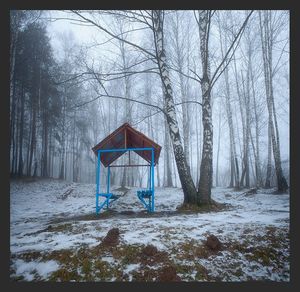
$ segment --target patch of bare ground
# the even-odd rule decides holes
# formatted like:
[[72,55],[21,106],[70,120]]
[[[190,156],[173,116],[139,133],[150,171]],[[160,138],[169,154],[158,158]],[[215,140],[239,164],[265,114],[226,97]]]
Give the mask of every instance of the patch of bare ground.
[[102,244],[108,246],[116,246],[119,242],[119,238],[120,232],[118,228],[113,228],[109,230],[107,234],[102,241]]
[[46,227],[46,228],[39,230],[35,232],[30,233],[26,233],[25,236],[30,236],[39,234],[45,232],[54,232],[52,233],[62,232],[66,233],[69,232],[73,234],[79,234],[84,232],[85,231],[86,231],[85,227],[80,225],[74,225],[71,223],[65,223],[61,224],[51,224]]
[[157,211],[153,213],[147,212],[146,210],[138,211],[127,210],[121,211],[117,211],[110,209],[105,210],[98,214],[93,213],[89,214],[73,216],[57,218],[53,219],[50,223],[53,224],[72,221],[74,222],[78,221],[82,221],[103,220],[110,218],[121,218],[125,219],[134,218],[153,218],[170,217],[185,214],[205,213],[212,212],[218,212],[228,210],[232,210],[233,206],[229,204],[215,202],[214,200],[209,204],[201,205],[201,206],[189,204],[183,204],[177,207],[176,211],[163,210],[165,211]]
[[181,278],[177,275],[176,268],[172,266],[165,266],[167,267],[162,267],[159,271],[159,275],[157,279],[158,281],[163,282],[177,282],[181,281]]
[[147,245],[141,250],[140,255],[140,261],[142,264],[143,265],[154,265],[160,263],[165,263],[169,262],[168,253],[163,251],[159,251],[155,246],[151,245]]
[[[48,280],[61,282],[78,281],[110,281],[114,278],[114,281],[129,281],[129,275],[125,271],[128,264],[139,264],[139,267],[130,272],[131,276],[131,281],[165,281],[181,281],[181,278],[195,280],[188,277],[195,268],[197,271],[198,279],[205,277],[205,269],[199,265],[195,266],[189,266],[174,262],[166,251],[161,251],[152,245],[128,245],[119,243],[115,245],[109,245],[103,244],[103,239],[100,244],[94,247],[83,246],[77,249],[71,249],[59,250],[45,253],[39,252],[29,252],[17,256],[27,261],[35,260],[36,261],[44,261],[55,260],[60,264],[60,268],[51,274]],[[112,261],[108,262],[102,258],[110,257]],[[11,277],[11,280],[18,281],[17,277]],[[35,280],[39,279],[37,274]]]
[[178,259],[181,260],[185,260],[192,261],[198,259],[206,259],[210,257],[212,255],[217,255],[223,249],[223,245],[218,238],[214,235],[212,235],[208,234],[206,240],[202,241],[193,239],[180,243],[176,246],[172,248],[172,254],[175,254]]
[[180,213],[198,213],[217,212],[227,210],[228,210],[233,207],[230,204],[220,203],[213,200],[211,200],[211,202],[207,204],[203,204],[199,205],[183,203],[183,204],[177,207],[177,211]]
[[[219,275],[220,279],[215,280],[229,280],[233,277],[247,279],[247,281],[258,280],[271,280],[271,273],[274,273],[283,279],[288,279],[290,271],[289,264],[290,260],[289,245],[289,232],[284,228],[279,228],[272,226],[267,226],[264,233],[256,234],[256,230],[248,228],[245,229],[242,233],[239,240],[237,239],[228,238],[224,239],[222,244],[223,250],[227,252],[227,262],[231,262],[223,270],[219,262],[214,263],[214,259],[212,259],[212,267],[218,267],[220,271]],[[245,266],[245,259],[247,262],[247,269],[254,271],[263,267],[266,267],[269,274],[265,275],[257,276],[259,278],[254,278],[250,275],[245,275],[245,271],[243,269]]]
[[[32,261],[40,262],[55,260],[60,264],[60,269],[51,274],[48,280],[53,281],[148,281],[222,281],[230,280],[234,277],[250,280],[254,280],[250,275],[246,275],[243,269],[246,259],[253,270],[263,266],[270,268],[275,273],[289,275],[289,269],[286,264],[289,260],[289,231],[284,228],[277,228],[273,226],[267,226],[264,232],[256,232],[255,228],[244,228],[239,238],[224,237],[221,233],[211,234],[207,231],[205,240],[198,240],[194,239],[183,241],[166,251],[159,250],[155,245],[125,244],[121,237],[122,233],[116,228],[109,230],[106,236],[99,239],[99,244],[93,247],[83,245],[76,249],[69,249],[46,252],[28,252],[10,255],[12,260],[19,258],[27,262]],[[11,281],[22,281],[23,277],[15,276],[12,270]],[[127,265],[137,264],[136,268],[126,272]],[[35,282],[39,280],[37,272],[34,277]],[[203,261],[210,264],[203,264]]]

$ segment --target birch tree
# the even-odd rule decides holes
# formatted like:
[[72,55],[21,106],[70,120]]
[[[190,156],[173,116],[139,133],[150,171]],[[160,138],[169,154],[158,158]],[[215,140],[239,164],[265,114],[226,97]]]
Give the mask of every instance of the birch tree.
[[152,13],[152,17],[154,38],[156,59],[157,59],[163,90],[165,105],[166,117],[168,125],[177,167],[179,177],[184,193],[184,203],[195,204],[197,203],[197,195],[195,186],[190,173],[186,158],[184,154],[181,137],[179,131],[178,123],[176,113],[174,102],[172,86],[169,75],[169,67],[168,69],[166,54],[164,46],[164,36],[163,32],[164,16],[164,12],[159,10],[154,10]]
[[185,203],[197,204],[196,198],[197,192],[193,181],[190,172],[184,152],[181,136],[179,130],[175,106],[171,81],[169,75],[169,71],[164,44],[164,31],[163,27],[164,21],[164,11],[158,10],[151,10],[153,11],[129,12],[110,12],[109,15],[116,15],[120,14],[124,17],[132,17],[136,22],[143,23],[146,27],[152,31],[153,36],[154,52],[128,40],[124,39],[122,35],[117,35],[101,25],[101,24],[94,19],[88,17],[77,11],[72,11],[83,21],[94,25],[99,29],[107,34],[114,39],[119,40],[136,49],[144,55],[150,60],[154,61],[162,84],[165,106],[163,110],[168,126],[179,177],[183,190]]
[[211,96],[211,83],[210,69],[208,45],[211,20],[211,11],[203,10],[198,11],[198,22],[200,42],[200,47],[202,70],[201,84],[202,96],[202,113],[203,135],[203,139],[202,156],[200,170],[200,177],[198,187],[198,204],[206,204],[210,203],[211,199],[211,192],[213,172],[213,167],[212,163],[213,159],[213,130],[212,119]]
[[[278,127],[277,120],[274,97],[273,82],[274,74],[275,74],[273,66],[273,55],[274,43],[278,34],[281,24],[278,20],[274,19],[273,11],[259,11],[259,16],[260,30],[262,50],[263,62],[265,84],[268,113],[269,118],[268,123],[269,138],[271,141],[268,145],[272,144],[273,155],[274,159],[277,179],[277,187],[279,192],[285,192],[288,188],[287,182],[283,174],[281,165],[280,144],[279,132]],[[267,175],[267,180],[269,179]]]
[[[236,153],[235,131],[233,125],[232,109],[231,102],[231,94],[229,80],[229,69],[227,66],[224,70],[225,92],[226,108],[227,118],[229,130],[230,158],[230,163],[231,177],[229,187],[234,187],[238,189],[240,187],[239,180],[239,170],[237,152]],[[219,18],[219,27],[220,43],[221,55],[224,59],[224,54],[223,43],[224,41],[224,46],[227,47],[227,35],[225,30],[221,30],[221,21]],[[227,26],[226,19],[224,25]],[[224,35],[224,37],[221,36]]]
[[[185,59],[189,64],[190,36],[188,29],[190,29],[190,20],[188,19],[187,29],[185,31],[183,28],[184,14],[183,14],[175,10],[174,14],[174,18],[171,18],[172,40],[172,44],[174,48],[175,53],[174,60],[175,65],[179,72],[184,72],[184,67],[189,67],[189,65],[185,66]],[[179,80],[180,92],[182,104],[181,103],[182,115],[182,122],[184,151],[186,159],[189,166],[189,161],[190,155],[189,151],[190,143],[190,120],[188,117],[189,113],[187,99],[188,101],[188,80],[181,74],[179,74]],[[187,36],[184,38],[181,36],[183,35]]]
[[200,10],[195,18],[197,22],[198,26],[200,42],[200,52],[202,69],[202,73],[201,77],[194,71],[196,78],[192,78],[201,84],[202,98],[202,113],[203,135],[203,140],[202,155],[200,169],[200,177],[198,185],[198,193],[197,200],[198,204],[209,204],[214,202],[211,199],[211,192],[213,172],[213,168],[212,164],[213,158],[213,138],[212,115],[212,109],[211,92],[214,85],[226,68],[232,59],[235,51],[239,43],[242,34],[253,11],[249,13],[238,31],[235,35],[233,40],[213,74],[210,71],[209,48],[209,40],[211,23],[211,19],[214,13],[213,11],[205,10]]

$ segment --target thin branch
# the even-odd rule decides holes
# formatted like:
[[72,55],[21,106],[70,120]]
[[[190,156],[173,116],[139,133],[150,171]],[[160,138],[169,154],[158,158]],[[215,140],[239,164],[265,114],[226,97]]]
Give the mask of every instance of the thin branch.
[[[132,29],[121,33],[115,36],[119,37],[124,35],[124,34],[132,32],[141,30],[148,29],[148,27],[141,27],[143,28]],[[92,47],[100,46],[110,42],[114,40],[117,37],[112,37],[107,40],[101,43],[97,43],[91,46],[90,45],[90,49]],[[94,24],[90,24],[89,26],[94,26]],[[77,24],[80,25],[84,25],[82,24]]]
[[66,79],[62,81],[56,82],[54,82],[55,85],[59,85],[70,82],[71,81],[83,76],[87,74],[87,72],[85,72],[78,74],[73,74],[75,75],[70,78]]
[[237,48],[237,46],[236,46],[233,51],[229,59],[226,64],[215,78],[213,82],[210,87],[213,88],[214,85],[219,78],[226,69],[231,61],[233,57],[235,54],[235,52]]
[[133,64],[133,65],[128,66],[127,69],[129,69],[143,63],[151,60],[153,61],[153,58],[148,58],[144,59],[138,62]]
[[187,104],[191,103],[194,103],[199,105],[202,106],[202,103],[195,101],[183,101],[185,102],[176,103],[175,106],[179,106],[178,105],[189,103]]
[[274,77],[276,73],[277,69],[278,66],[284,52],[286,46],[289,42],[289,41],[288,39],[282,50],[280,56],[277,61],[277,63],[272,71],[273,71],[272,73],[272,77]]
[[[226,53],[223,59],[215,71],[211,79],[210,83],[212,84],[216,83],[214,81],[214,79],[223,65],[234,46],[238,39],[240,39],[240,37],[245,28],[246,25],[250,17],[254,11],[255,10],[251,10],[251,11],[246,18],[241,27],[239,31],[235,37],[232,43]],[[226,66],[228,66],[229,63],[228,62]]]
[[148,24],[149,28],[153,29],[153,26],[149,23],[148,22],[146,18],[147,17],[151,22],[151,17],[149,17],[145,16],[142,12],[142,10],[140,10],[140,12],[145,22]]
[[201,83],[202,78],[194,71],[192,69],[188,69],[198,77],[198,81]]
[[134,71],[128,72],[124,72],[124,75],[120,76],[119,76],[112,78],[105,79],[105,81],[109,81],[116,80],[128,77],[134,75],[139,74],[143,74],[147,73],[145,74],[152,73],[160,75],[159,74],[157,71],[152,71],[151,69],[156,69],[158,68],[150,68],[150,69],[146,69],[141,71]]
[[107,94],[101,94],[99,95],[93,99],[80,104],[78,104],[71,108],[72,109],[76,108],[81,107],[92,102],[93,102],[102,97],[110,97],[110,98],[126,100],[137,103],[147,106],[155,108],[159,110],[165,114],[166,115],[168,114],[160,107],[156,105],[150,104],[144,102],[129,98],[121,97],[123,96],[118,96]]
[[70,110],[71,110],[81,107],[85,105],[93,102],[99,99],[101,96],[98,96],[93,99],[80,104],[78,104],[70,108]]
[[[169,68],[172,70],[173,70],[179,73],[180,74],[181,74],[186,77],[193,80],[199,82],[197,83],[201,83],[201,81],[189,75],[188,75],[181,71],[177,69],[170,66]],[[196,73],[194,72],[193,72],[194,74]],[[199,77],[197,74],[196,75]]]
[[159,110],[155,112],[142,118],[141,120],[132,124],[134,126],[135,126],[142,122],[146,119],[151,117],[159,113],[161,113],[161,111]]
[[92,74],[98,82],[105,92],[107,95],[108,93],[106,89],[103,84],[102,80],[98,77],[96,73],[87,66],[87,67]]
[[200,23],[195,12],[195,10],[193,10],[194,16],[196,21],[199,27]]
[[120,37],[114,34],[92,20],[88,18],[87,18],[76,11],[72,10],[73,14],[74,13],[83,19],[87,22],[89,22],[93,24],[101,30],[108,34],[109,35],[125,43],[134,47],[155,58],[155,55],[147,50],[135,44]]
[[[74,74],[74,76],[59,82],[56,82],[53,84],[58,85],[63,84],[71,81],[84,76],[85,75],[93,75],[97,80],[110,81],[128,77],[128,76],[145,73],[149,73],[160,74],[156,71],[151,71],[156,69],[158,68],[148,68],[148,69],[137,71],[125,71],[121,72],[105,73],[98,73],[90,69],[89,70],[88,72],[83,72],[78,74]],[[111,78],[107,78],[111,76],[116,76],[118,77]],[[102,78],[98,77],[101,76],[102,76]]]
[[[144,117],[140,120],[134,123],[133,122],[133,126],[135,126],[142,122],[146,119],[151,117],[157,114],[158,113],[162,112],[159,110]],[[195,103],[202,106],[202,103],[195,101],[187,101],[183,102],[174,104],[176,106],[180,105],[184,103]]]

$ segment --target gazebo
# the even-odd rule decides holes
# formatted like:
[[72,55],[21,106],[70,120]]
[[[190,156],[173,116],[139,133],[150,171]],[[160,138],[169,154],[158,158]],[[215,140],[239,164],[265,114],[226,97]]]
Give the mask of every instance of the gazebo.
[[[96,213],[97,215],[104,206],[109,207],[110,203],[121,197],[110,192],[110,168],[115,167],[131,167],[148,166],[150,171],[148,188],[139,190],[137,192],[137,196],[142,203],[149,212],[154,212],[154,168],[158,162],[159,157],[161,150],[161,146],[156,143],[142,133],[133,128],[127,123],[125,123],[92,148],[93,151],[97,157],[96,180]],[[147,162],[147,164],[129,164],[117,165],[111,165],[115,161],[125,153],[129,151],[129,156],[131,151],[135,152]],[[107,185],[105,194],[100,192],[100,161],[107,170]],[[99,206],[99,197],[106,198]]]

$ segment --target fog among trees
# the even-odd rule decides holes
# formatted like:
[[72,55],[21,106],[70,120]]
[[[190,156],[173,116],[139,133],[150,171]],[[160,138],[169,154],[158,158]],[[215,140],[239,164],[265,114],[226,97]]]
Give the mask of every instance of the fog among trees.
[[[91,148],[125,122],[142,132],[163,147],[155,175],[155,186],[179,187],[183,189],[185,203],[202,204],[211,203],[211,188],[221,186],[239,189],[246,188],[268,188],[276,186],[279,192],[285,192],[289,185],[289,13],[283,10],[246,11],[222,10],[181,11],[177,10],[51,11],[15,10],[10,13],[10,170],[12,177],[36,176],[57,178],[77,182],[94,183],[96,158]],[[111,175],[112,184],[126,186],[142,186],[147,180],[147,170],[143,168],[115,168]],[[137,163],[141,160],[136,154],[130,158]],[[126,154],[120,160],[120,164],[129,159]]]

